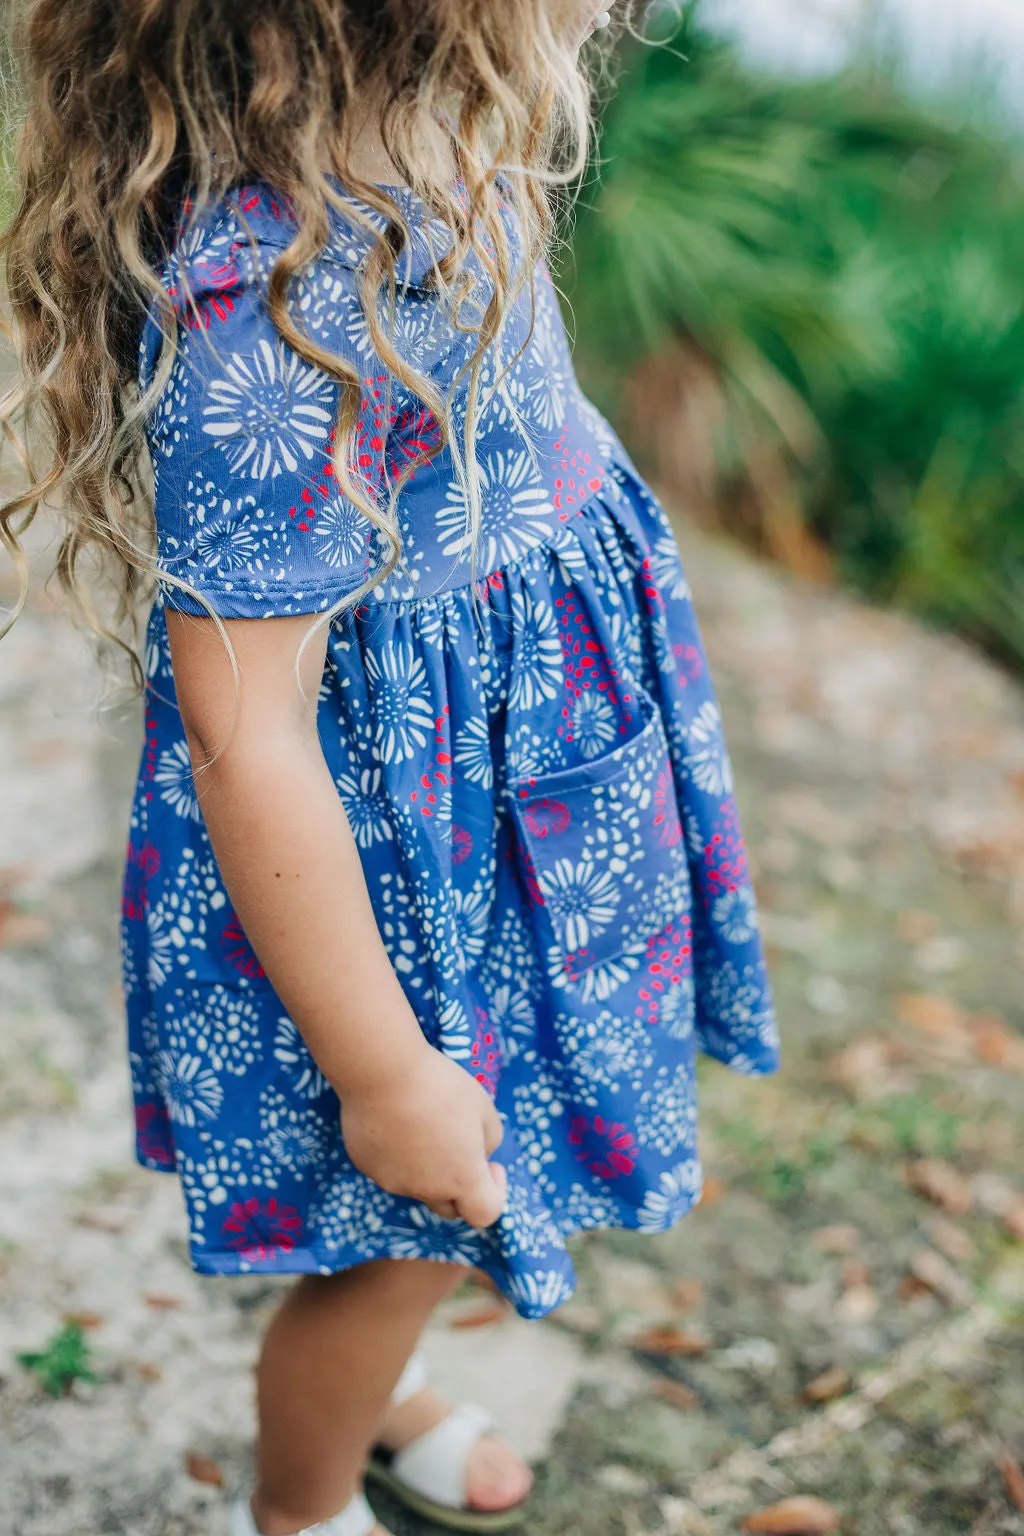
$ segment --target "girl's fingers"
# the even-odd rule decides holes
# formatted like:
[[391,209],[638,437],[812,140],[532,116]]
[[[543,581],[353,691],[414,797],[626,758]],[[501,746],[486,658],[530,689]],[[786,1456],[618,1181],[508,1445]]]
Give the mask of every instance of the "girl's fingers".
[[491,1104],[489,1113],[484,1116],[484,1134],[485,1152],[488,1157],[499,1147],[504,1137],[504,1127],[500,1116],[495,1108]]
[[480,1229],[488,1227],[498,1220],[504,1210],[507,1198],[507,1177],[504,1168],[499,1165],[489,1164],[477,1187],[471,1194],[460,1196],[457,1205],[458,1215],[472,1227]]
[[428,1209],[441,1218],[447,1220],[458,1220],[460,1213],[455,1201],[441,1201],[439,1202],[426,1202]]

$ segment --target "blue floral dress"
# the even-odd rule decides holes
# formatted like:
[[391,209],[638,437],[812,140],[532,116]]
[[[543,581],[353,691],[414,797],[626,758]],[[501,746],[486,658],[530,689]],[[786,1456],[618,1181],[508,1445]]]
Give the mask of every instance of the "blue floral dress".
[[[171,668],[164,609],[205,610],[165,582],[149,618],[146,729],[124,878],[123,955],[140,1162],[180,1175],[187,1203],[193,1264],[201,1273],[330,1272],[382,1256],[440,1259],[486,1270],[525,1317],[543,1316],[570,1295],[575,1279],[565,1240],[581,1228],[666,1229],[700,1196],[694,1061],[699,1050],[748,1075],[777,1068],[777,1034],[721,723],[685,578],[667,520],[612,431],[578,391],[554,289],[540,270],[533,328],[525,294],[486,366],[476,443],[484,516],[473,567],[466,531],[466,491],[450,448],[416,469],[399,502],[405,550],[401,568],[331,623],[318,710],[321,745],[359,848],[381,936],[427,1039],[486,1086],[504,1122],[509,1205],[495,1226],[479,1232],[381,1190],[347,1160],[335,1099],[247,941],[220,875],[197,802]],[[330,460],[337,385],[281,343],[265,309],[267,273],[294,235],[294,219],[266,188],[247,187],[186,228],[161,275],[183,322],[174,368],[149,421],[161,568],[191,584],[223,619],[316,614],[361,588],[378,565],[375,535],[334,482]],[[335,211],[330,245],[295,286],[293,311],[312,339],[353,361],[364,381],[358,467],[375,493],[436,442],[437,424],[376,357],[357,289],[371,237]],[[400,353],[449,393],[471,346],[431,282],[440,233],[410,192],[398,192],[414,236],[402,253],[397,315],[385,318]],[[140,380],[151,380],[162,343],[152,322],[143,336]]]

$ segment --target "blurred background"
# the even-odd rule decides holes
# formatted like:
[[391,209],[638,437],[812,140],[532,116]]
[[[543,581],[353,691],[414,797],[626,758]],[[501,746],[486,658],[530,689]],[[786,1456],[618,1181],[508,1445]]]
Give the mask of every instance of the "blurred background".
[[[613,65],[600,159],[560,251],[559,274],[583,380],[663,494],[676,525],[727,721],[787,1054],[778,1080],[746,1083],[707,1063],[701,1071],[705,1200],[672,1234],[593,1234],[575,1244],[579,1294],[544,1325],[521,1324],[487,1288],[468,1285],[431,1331],[427,1346],[441,1383],[492,1405],[541,1472],[531,1536],[722,1536],[742,1530],[875,1536],[1024,1536],[1024,328],[1024,12],[1016,0],[712,0],[650,7],[649,43],[626,41]],[[201,1536],[248,1473],[252,1427],[248,1381],[259,1331],[280,1293],[274,1280],[200,1281],[189,1272],[176,1184],[132,1167],[116,953],[120,866],[140,732],[137,705],[110,692],[88,648],[37,581],[28,611],[0,652],[0,1531],[27,1536]],[[429,1536],[428,1528],[382,1506],[395,1536]]]

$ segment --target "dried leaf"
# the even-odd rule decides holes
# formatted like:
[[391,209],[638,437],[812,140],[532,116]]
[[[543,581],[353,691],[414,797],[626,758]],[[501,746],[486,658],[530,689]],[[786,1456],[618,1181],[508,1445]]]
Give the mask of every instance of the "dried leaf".
[[766,1507],[748,1517],[743,1524],[743,1529],[750,1532],[771,1533],[775,1536],[824,1536],[840,1528],[840,1516],[834,1506],[819,1498],[811,1496],[795,1496]]
[[972,1017],[970,1025],[975,1053],[982,1063],[1014,1072],[1024,1073],[1024,1038],[1011,1030],[1001,1018],[992,1014],[983,1014]]
[[643,1353],[668,1357],[704,1355],[711,1349],[710,1341],[703,1336],[672,1326],[663,1326],[645,1329],[631,1335],[628,1342],[633,1349]]
[[20,886],[30,879],[33,873],[33,867],[31,863],[24,861],[14,865],[0,866],[0,902],[6,902],[13,892]]
[[908,909],[898,913],[896,921],[896,932],[901,941],[908,944],[917,944],[935,936],[941,928],[941,921],[936,915],[917,909]]
[[967,1041],[969,1034],[966,1016],[960,1008],[948,998],[940,995],[906,993],[895,998],[895,1011],[900,1022],[911,1026],[925,1033],[950,1041]]
[[714,1175],[709,1174],[704,1177],[701,1197],[699,1203],[701,1208],[708,1208],[719,1202],[728,1192],[728,1187],[725,1181]]
[[804,1400],[813,1403],[828,1402],[844,1394],[850,1387],[852,1380],[850,1372],[841,1366],[836,1365],[819,1374],[806,1384],[802,1393]]
[[449,1321],[449,1326],[454,1329],[467,1330],[493,1325],[506,1319],[509,1314],[509,1307],[496,1301],[485,1301],[470,1310],[456,1314]]
[[844,1287],[867,1285],[871,1277],[870,1267],[861,1259],[850,1257],[845,1260],[842,1269],[842,1280]]
[[224,1474],[220,1466],[210,1458],[190,1451],[185,1457],[185,1469],[190,1478],[198,1482],[218,1488],[223,1487],[225,1481]]
[[861,1100],[877,1098],[887,1090],[893,1060],[890,1042],[880,1036],[868,1035],[851,1042],[833,1057],[829,1064],[830,1076],[850,1093],[852,1097]]
[[659,1377],[652,1386],[653,1395],[673,1407],[683,1411],[691,1411],[701,1407],[700,1400],[696,1393],[682,1383],[668,1377]]
[[119,1207],[111,1206],[109,1207],[96,1207],[78,1212],[73,1217],[75,1224],[87,1228],[113,1234],[123,1232],[128,1223],[130,1213]]
[[823,1254],[840,1256],[854,1252],[860,1244],[860,1232],[855,1226],[847,1224],[836,1224],[816,1229],[811,1235],[811,1242]]
[[898,1295],[901,1302],[907,1303],[918,1299],[924,1296],[933,1297],[932,1289],[912,1274],[907,1274],[901,1280],[898,1289]]
[[94,1330],[102,1326],[105,1320],[102,1314],[87,1310],[65,1313],[63,1320],[66,1324],[78,1327],[83,1330]]
[[960,1226],[941,1215],[935,1215],[928,1220],[927,1227],[932,1241],[949,1259],[959,1263],[968,1262],[974,1256],[975,1246],[969,1234]]
[[176,1310],[182,1306],[182,1298],[175,1295],[156,1292],[145,1292],[144,1301],[147,1306],[155,1310]]
[[50,920],[40,915],[16,911],[10,903],[0,903],[0,947],[10,948],[35,946],[46,942],[53,936],[53,926]]
[[1024,1511],[1024,1473],[1018,1463],[1008,1452],[1004,1452],[997,1461],[997,1466],[1002,1476],[1007,1499],[1017,1510]]
[[908,1183],[913,1190],[941,1207],[951,1215],[962,1216],[969,1212],[973,1203],[971,1185],[951,1164],[935,1158],[922,1158],[909,1165],[906,1171]]
[[912,1275],[942,1299],[953,1306],[967,1307],[973,1299],[972,1287],[953,1267],[946,1258],[932,1249],[922,1248],[911,1256],[909,1268]]
[[681,1311],[690,1310],[700,1305],[704,1297],[704,1287],[701,1281],[692,1277],[687,1277],[678,1281],[673,1290],[672,1295],[675,1306]]
[[861,1325],[871,1321],[877,1314],[879,1307],[879,1298],[877,1293],[870,1285],[856,1285],[845,1290],[836,1303],[835,1314],[840,1321],[850,1325]]
[[1019,1196],[1003,1211],[1002,1216],[1004,1226],[1011,1236],[1024,1243],[1024,1196]]
[[150,1382],[157,1382],[163,1380],[163,1370],[158,1366],[149,1362],[143,1362],[138,1364],[137,1368],[139,1376],[143,1379]]

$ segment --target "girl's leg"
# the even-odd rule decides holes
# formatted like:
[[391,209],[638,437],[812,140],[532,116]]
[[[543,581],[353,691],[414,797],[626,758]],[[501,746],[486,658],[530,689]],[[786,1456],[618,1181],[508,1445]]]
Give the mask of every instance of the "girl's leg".
[[432,1310],[466,1274],[460,1267],[417,1260],[383,1260],[362,1264],[335,1276],[302,1278],[295,1286],[270,1324],[258,1369],[257,1384],[260,1423],[257,1490],[253,1500],[253,1517],[263,1536],[287,1536],[329,1518],[344,1508],[356,1491],[367,1452],[376,1439],[393,1390]]

